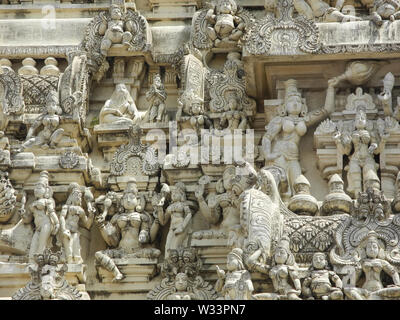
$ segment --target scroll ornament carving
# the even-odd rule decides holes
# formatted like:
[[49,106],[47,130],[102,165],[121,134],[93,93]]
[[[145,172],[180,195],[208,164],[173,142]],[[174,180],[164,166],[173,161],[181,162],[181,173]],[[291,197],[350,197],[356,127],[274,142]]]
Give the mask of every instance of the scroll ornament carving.
[[67,151],[60,157],[59,162],[61,168],[66,169],[72,169],[79,165],[79,157],[75,152],[71,151]]
[[192,248],[180,248],[178,249],[170,250],[168,256],[165,260],[162,266],[162,274],[164,277],[159,284],[148,293],[147,299],[152,300],[214,300],[218,298],[217,294],[210,284],[199,275],[202,264],[200,259]]
[[120,176],[124,174],[127,169],[127,163],[128,159],[132,157],[139,157],[142,163],[141,169],[144,175],[152,176],[156,175],[160,169],[160,167],[157,155],[157,150],[152,147],[147,145],[143,145],[140,141],[142,131],[138,125],[131,127],[129,132],[130,142],[127,144],[121,146],[116,152],[110,165],[110,169],[111,175]]
[[280,55],[304,53],[316,53],[320,50],[321,46],[319,39],[319,31],[314,21],[309,19],[302,15],[293,17],[294,6],[293,5],[293,0],[285,0],[277,2],[276,15],[270,14],[261,19],[257,20],[249,27],[244,39],[245,44],[244,47],[250,54],[257,55]]
[[61,252],[53,253],[47,248],[43,253],[34,255],[34,263],[29,268],[31,276],[31,281],[24,287],[20,289],[12,296],[12,300],[83,300],[82,294],[77,289],[73,287],[65,280],[64,275],[68,268],[66,264],[59,264]]
[[15,73],[9,66],[2,65],[0,68],[0,84],[3,88],[4,92],[0,102],[2,108],[2,112],[7,115],[15,114],[17,115],[23,113],[25,107],[24,100],[22,96],[23,91],[23,87],[22,82],[20,76]]

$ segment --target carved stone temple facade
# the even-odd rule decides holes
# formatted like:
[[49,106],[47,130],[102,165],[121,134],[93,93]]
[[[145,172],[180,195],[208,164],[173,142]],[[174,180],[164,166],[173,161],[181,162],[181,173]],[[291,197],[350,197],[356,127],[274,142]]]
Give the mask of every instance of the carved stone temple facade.
[[0,299],[70,299],[74,300],[151,299],[351,300],[400,300],[400,0],[1,0],[0,11]]

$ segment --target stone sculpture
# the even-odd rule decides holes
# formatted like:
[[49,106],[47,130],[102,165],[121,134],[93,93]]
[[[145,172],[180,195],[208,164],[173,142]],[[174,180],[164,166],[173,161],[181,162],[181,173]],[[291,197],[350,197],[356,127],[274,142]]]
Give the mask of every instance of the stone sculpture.
[[152,300],[214,300],[217,298],[217,294],[210,284],[199,275],[202,264],[201,261],[193,248],[181,248],[177,250],[171,249],[169,252],[168,256],[162,265],[162,273],[164,277],[161,281],[161,283],[155,286],[147,295],[147,299]]
[[285,84],[286,88],[284,101],[281,107],[280,114],[272,119],[266,128],[266,132],[262,141],[263,147],[262,151],[267,165],[274,165],[282,167],[287,172],[289,183],[292,189],[294,182],[302,173],[299,161],[299,143],[301,138],[307,131],[307,127],[324,119],[334,110],[334,87],[336,80],[330,80],[326,98],[325,107],[322,109],[307,113],[307,107],[304,100],[297,88],[297,82],[294,80],[288,80]]
[[335,300],[343,300],[342,282],[339,276],[335,272],[328,270],[328,263],[326,255],[323,253],[315,253],[313,256],[312,265],[310,268],[310,276],[303,280],[302,288],[302,292],[304,297],[310,299]]
[[24,287],[18,290],[12,297],[13,300],[86,300],[84,296],[77,289],[73,287],[65,280],[64,275],[67,270],[67,264],[59,264],[61,253],[52,253],[48,248],[42,253],[34,255],[34,264],[29,267],[29,269],[31,276],[31,281]]
[[86,229],[90,229],[94,218],[94,214],[96,211],[92,203],[94,200],[90,190],[86,189],[85,192],[85,200],[87,204],[89,216],[87,216],[82,206],[82,191],[80,186],[76,183],[70,183],[69,190],[70,194],[65,204],[62,208],[60,216],[60,230],[62,237],[63,245],[65,252],[67,263],[75,263],[79,264],[83,262],[81,255],[79,224],[80,221]]
[[329,194],[325,198],[321,208],[321,215],[330,215],[346,213],[349,214],[351,210],[352,206],[352,201],[350,197],[344,192],[344,183],[338,174],[334,174],[329,181]]
[[24,223],[29,223],[33,220],[35,228],[34,234],[31,243],[29,253],[29,261],[33,263],[35,254],[43,254],[44,250],[52,247],[52,240],[57,233],[60,227],[60,222],[55,210],[55,202],[52,196],[53,192],[49,184],[49,178],[47,170],[40,173],[39,181],[35,184],[34,195],[35,199],[28,207],[26,211],[22,211],[21,214]]
[[[400,280],[399,275],[395,267],[385,259],[385,246],[379,241],[378,236],[374,231],[370,231],[364,240],[367,242],[362,245],[364,247],[365,255],[359,262],[363,273],[365,274],[365,281],[361,288],[357,287],[353,284],[344,288],[345,295],[350,299],[354,300],[383,299],[387,298],[391,299],[395,298],[399,299],[400,295]],[[381,275],[382,271],[391,277],[394,284],[386,288],[381,281]]]
[[118,84],[109,100],[106,101],[100,112],[99,119],[101,124],[125,125],[129,125],[133,124],[135,120],[137,120],[139,116],[135,103],[132,98],[128,90],[124,84]]
[[254,295],[256,299],[261,300],[301,300],[300,296],[301,292],[301,284],[298,272],[298,267],[294,257],[289,247],[290,240],[286,237],[282,237],[276,246],[274,252],[271,265],[270,266],[257,260],[261,257],[261,250],[258,250],[248,258],[248,264],[249,266],[262,273],[267,273],[272,280],[275,293],[262,293]]
[[384,147],[388,135],[383,135],[379,141],[378,139],[367,130],[367,120],[365,111],[360,108],[357,113],[354,125],[355,129],[351,134],[343,135],[339,132],[335,135],[335,137],[338,148],[341,153],[349,156],[349,165],[344,169],[348,171],[347,175],[348,185],[347,191],[354,196],[364,189],[362,182],[366,179],[368,175],[377,176],[377,170],[380,166],[375,162],[374,155],[381,153]]
[[165,246],[166,248],[166,257],[168,257],[168,250],[178,249],[180,247],[185,247],[185,242],[187,239],[189,224],[193,215],[191,210],[186,200],[186,189],[184,183],[178,182],[177,184],[171,187],[171,203],[164,211],[162,207],[158,207],[158,219],[161,225],[165,225],[170,219],[170,226]]
[[397,0],[374,0],[373,4],[372,13],[372,19],[375,24],[379,26],[383,25],[383,20],[390,19],[390,21],[394,21],[400,18],[400,2]]
[[227,273],[221,269],[217,265],[217,271],[218,279],[215,285],[215,290],[221,294],[223,299],[228,300],[251,300],[254,289],[251,279],[250,273],[245,268],[243,260],[243,250],[239,248],[235,248],[227,255]]
[[[158,221],[154,220],[149,214],[144,211],[144,204],[139,203],[137,186],[135,180],[131,179],[128,183],[121,200],[116,194],[112,192],[95,200],[98,203],[103,202],[104,209],[102,213],[96,217],[96,222],[105,241],[112,248],[105,250],[96,252],[95,257],[98,264],[114,274],[114,282],[121,281],[124,276],[113,261],[116,258],[122,258],[127,256],[136,257],[159,257],[160,251],[154,248],[146,248],[146,244],[149,244],[154,241],[158,228]],[[110,208],[112,205],[116,205],[117,212],[115,212],[110,220],[106,220],[107,216],[111,213]]]
[[76,140],[70,138],[65,135],[64,129],[59,127],[60,123],[60,115],[62,111],[59,105],[58,95],[57,92],[50,92],[46,99],[46,111],[38,117],[30,128],[27,135],[26,140],[18,151],[21,151],[34,146],[39,146],[44,149],[53,148],[64,146],[72,146],[76,145]]
[[165,101],[167,97],[164,86],[162,82],[159,74],[155,74],[153,78],[153,83],[149,90],[146,94],[146,99],[150,102],[150,106],[143,120],[145,122],[156,122],[158,123],[167,121],[167,117],[166,110]]
[[296,9],[299,13],[303,15],[309,19],[318,19],[324,22],[344,22],[361,20],[361,18],[351,15],[343,14],[340,10],[342,9],[344,2],[343,0],[338,0],[335,7],[331,7],[330,5],[325,2],[321,0],[294,0],[293,2]]
[[318,210],[318,204],[316,199],[311,195],[310,190],[310,184],[308,180],[303,175],[299,175],[296,179],[293,184],[294,194],[290,200],[288,205],[288,209],[296,213],[302,215],[315,215]]

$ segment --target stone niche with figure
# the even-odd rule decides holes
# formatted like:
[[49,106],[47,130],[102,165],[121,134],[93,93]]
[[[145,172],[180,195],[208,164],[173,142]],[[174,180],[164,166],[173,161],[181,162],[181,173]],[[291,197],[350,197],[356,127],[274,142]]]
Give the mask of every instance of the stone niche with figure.
[[154,1],[99,0],[57,4],[54,0],[45,2],[58,8],[49,33],[38,14],[35,2],[13,0],[0,3],[0,26],[3,36],[0,45],[0,299],[86,299],[219,300],[240,299],[267,300],[397,300],[400,296],[400,214],[400,61],[396,58],[400,49],[400,0],[270,0]]

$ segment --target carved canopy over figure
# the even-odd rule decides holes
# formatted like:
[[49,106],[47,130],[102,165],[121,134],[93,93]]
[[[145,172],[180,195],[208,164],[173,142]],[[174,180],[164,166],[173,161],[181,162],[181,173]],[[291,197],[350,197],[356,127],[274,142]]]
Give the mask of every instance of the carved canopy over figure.
[[29,271],[31,275],[31,281],[24,287],[18,290],[12,297],[13,300],[86,300],[84,296],[75,288],[73,287],[65,280],[64,275],[68,268],[66,264],[58,264],[62,252],[52,253],[48,248],[42,253],[34,255],[34,264],[29,266]]
[[336,80],[333,79],[328,82],[328,87],[325,105],[323,108],[307,113],[307,107],[304,100],[297,88],[297,84],[296,80],[290,80],[286,81],[285,97],[278,116],[274,117],[266,127],[266,132],[262,140],[262,151],[267,165],[275,165],[284,169],[288,176],[288,182],[292,189],[295,179],[302,174],[299,159],[299,145],[301,137],[305,135],[308,127],[322,120],[334,111],[334,100]]
[[134,101],[125,85],[126,84],[118,84],[115,89],[109,100],[106,101],[103,107],[100,112],[99,119],[101,124],[116,124],[114,125],[123,124],[130,125],[139,119],[139,114]]
[[[388,261],[387,261],[385,249],[383,242],[374,231],[370,231],[359,246],[363,249],[361,258],[358,266],[362,269],[357,271],[364,273],[365,277],[365,281],[361,288],[357,287],[355,281],[356,276],[353,274],[353,280],[349,285],[344,287],[344,292],[349,299],[356,300],[396,299],[400,299],[400,278],[395,266],[394,266]],[[382,281],[381,275],[382,271],[392,278],[393,285],[385,287]]]
[[[107,195],[97,198],[96,203],[103,203],[104,207],[104,212],[96,217],[96,222],[105,241],[109,246],[114,248],[96,252],[95,259],[98,264],[114,274],[114,281],[121,281],[124,276],[118,268],[113,259],[128,257],[142,257],[157,258],[160,254],[159,250],[151,247],[151,243],[155,240],[159,227],[159,222],[150,215],[144,211],[144,205],[143,200],[139,203],[138,193],[136,181],[133,177],[128,183],[121,199],[114,193],[110,191]],[[106,221],[106,216],[113,214],[111,220]],[[114,205],[113,211],[109,209]]]

